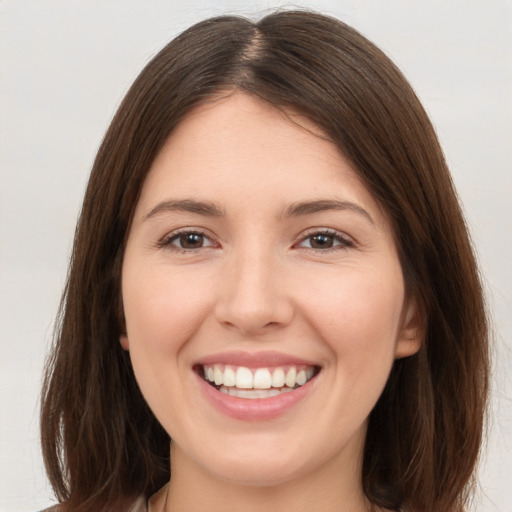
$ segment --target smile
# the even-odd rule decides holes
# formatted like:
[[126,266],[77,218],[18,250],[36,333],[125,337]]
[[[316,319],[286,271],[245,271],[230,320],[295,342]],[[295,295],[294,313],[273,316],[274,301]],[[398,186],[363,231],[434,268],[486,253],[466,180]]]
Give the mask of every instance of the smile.
[[242,366],[215,364],[207,364],[198,370],[203,379],[222,393],[230,396],[247,399],[261,399],[275,397],[281,394],[290,392],[304,385],[318,373],[318,369],[313,366],[299,365],[292,365],[273,367],[250,368]]

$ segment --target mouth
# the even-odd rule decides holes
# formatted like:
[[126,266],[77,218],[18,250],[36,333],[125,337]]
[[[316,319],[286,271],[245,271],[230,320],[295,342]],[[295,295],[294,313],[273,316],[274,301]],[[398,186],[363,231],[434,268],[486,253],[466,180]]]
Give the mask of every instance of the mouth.
[[205,364],[194,366],[196,373],[206,382],[220,392],[233,397],[248,399],[262,399],[274,397],[293,391],[303,386],[318,375],[320,368],[316,366],[304,365],[287,365],[283,366],[250,368],[249,367],[223,364]]

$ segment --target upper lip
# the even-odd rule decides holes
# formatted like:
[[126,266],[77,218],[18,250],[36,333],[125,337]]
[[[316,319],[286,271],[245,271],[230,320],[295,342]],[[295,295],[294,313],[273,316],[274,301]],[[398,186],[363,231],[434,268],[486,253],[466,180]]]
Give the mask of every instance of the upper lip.
[[295,356],[274,351],[261,351],[252,353],[244,351],[225,351],[206,356],[197,361],[196,365],[226,364],[236,366],[242,366],[250,368],[273,367],[289,365],[297,365],[320,366],[306,359]]

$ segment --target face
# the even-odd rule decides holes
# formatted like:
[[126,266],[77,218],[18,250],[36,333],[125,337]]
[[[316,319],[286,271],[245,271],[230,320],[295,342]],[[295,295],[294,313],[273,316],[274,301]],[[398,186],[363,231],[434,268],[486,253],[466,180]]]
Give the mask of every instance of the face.
[[137,205],[127,244],[122,273],[122,294],[127,331],[120,343],[129,350],[136,377],[147,402],[173,440],[173,462],[211,477],[254,485],[283,482],[325,471],[330,475],[359,467],[368,416],[382,391],[395,358],[410,355],[418,349],[415,306],[406,300],[402,273],[390,226],[382,210],[340,153],[311,122],[292,112],[285,114],[269,104],[245,93],[235,93],[195,108],[175,130],[152,165]]

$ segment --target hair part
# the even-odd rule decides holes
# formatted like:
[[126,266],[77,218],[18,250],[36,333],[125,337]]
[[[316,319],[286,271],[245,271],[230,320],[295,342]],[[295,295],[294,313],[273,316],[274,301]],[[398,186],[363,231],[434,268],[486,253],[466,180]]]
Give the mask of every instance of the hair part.
[[335,143],[389,217],[399,253],[408,295],[417,302],[425,328],[425,340],[418,354],[395,362],[387,386],[370,416],[363,465],[363,487],[368,498],[373,504],[395,510],[403,506],[412,512],[460,511],[468,500],[481,440],[488,385],[487,321],[480,280],[468,233],[448,170],[432,125],[407,81],[387,57],[359,33],[338,20],[310,12],[286,11],[272,14],[255,23],[241,17],[218,17],[199,23],[178,36],[145,67],[124,98],[102,142],[93,167],[76,232],[68,279],[61,305],[53,350],[47,362],[42,398],[41,423],[43,454],[50,481],[65,510],[97,512],[120,508],[136,495],[150,496],[170,478],[169,437],[153,415],[140,392],[127,354],[120,346],[119,337],[123,330],[121,290],[121,272],[124,249],[135,206],[150,165],[173,130],[192,108],[223,91],[242,89],[282,108],[290,108],[308,117]]

